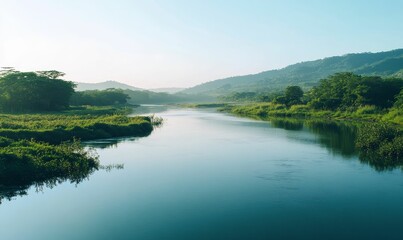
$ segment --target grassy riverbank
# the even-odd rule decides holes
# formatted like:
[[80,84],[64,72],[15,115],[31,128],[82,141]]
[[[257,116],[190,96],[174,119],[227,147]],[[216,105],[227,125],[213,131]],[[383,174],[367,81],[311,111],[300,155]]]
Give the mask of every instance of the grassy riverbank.
[[30,140],[20,140],[16,141],[2,137],[0,137],[0,181],[1,185],[23,185],[52,180],[57,181],[68,179],[75,182],[78,181],[99,167],[98,157],[90,151],[84,150],[77,141],[56,145]]
[[25,139],[34,139],[38,141],[56,144],[74,139],[79,139],[83,141],[103,138],[107,138],[127,136],[146,136],[150,134],[153,128],[150,117],[145,117],[141,116],[135,117],[130,117],[126,116],[128,110],[123,108],[103,107],[89,107],[87,108],[77,108],[61,112],[41,114],[0,114],[1,123],[0,124],[0,136],[16,140]]
[[306,118],[340,120],[354,120],[358,121],[385,122],[398,125],[403,126],[403,112],[396,109],[385,110],[377,109],[371,106],[364,106],[353,111],[344,111],[338,110],[334,111],[328,110],[318,110],[310,108],[308,105],[293,105],[289,107],[283,104],[278,104],[269,102],[271,103],[254,103],[243,105],[236,105],[230,106],[230,105],[220,109],[220,111],[232,113],[237,115],[263,117],[281,117],[302,118]]
[[0,114],[0,194],[5,187],[12,186],[37,185],[42,182],[48,183],[69,180],[73,182],[79,182],[99,167],[97,156],[80,146],[79,140],[88,140],[127,136],[148,136],[152,131],[155,123],[153,118],[140,116],[132,117],[126,115],[131,111],[127,108],[103,107],[80,107],[58,112],[23,114]]

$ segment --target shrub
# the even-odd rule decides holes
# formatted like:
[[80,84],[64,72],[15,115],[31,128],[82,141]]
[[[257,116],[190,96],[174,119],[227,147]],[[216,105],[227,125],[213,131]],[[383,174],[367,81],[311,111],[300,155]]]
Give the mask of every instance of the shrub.
[[356,110],[356,114],[360,115],[367,114],[375,114],[379,112],[379,111],[376,106],[372,105],[366,105],[361,107],[360,107]]
[[383,123],[379,124],[380,123],[376,124],[365,124],[359,128],[356,143],[357,148],[360,150],[362,160],[366,161],[379,168],[392,167],[396,166],[403,165],[403,138],[402,131],[394,127],[387,125]]

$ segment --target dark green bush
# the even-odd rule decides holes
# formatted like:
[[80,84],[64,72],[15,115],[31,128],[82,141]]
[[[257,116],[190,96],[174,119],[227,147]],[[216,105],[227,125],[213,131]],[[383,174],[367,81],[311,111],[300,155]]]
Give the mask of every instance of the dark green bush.
[[402,131],[395,127],[383,123],[371,124],[365,124],[358,129],[358,134],[356,142],[356,147],[360,150],[361,156],[361,160],[369,163],[373,165],[379,169],[387,168],[391,168],[403,165],[403,136]]

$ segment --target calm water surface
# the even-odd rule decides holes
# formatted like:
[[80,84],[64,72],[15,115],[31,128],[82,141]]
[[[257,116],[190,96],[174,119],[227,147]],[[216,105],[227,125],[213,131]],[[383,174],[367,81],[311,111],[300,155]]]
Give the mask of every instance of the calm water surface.
[[101,170],[96,172],[81,184],[62,183],[52,189],[46,188],[39,192],[33,187],[28,191],[28,195],[5,201],[0,205],[0,239],[59,239],[242,239],[403,239],[403,174],[401,170],[380,171],[359,161],[354,151],[352,133],[347,127],[327,127],[298,123],[264,122],[234,117],[208,110],[174,109],[153,106],[137,110],[151,113],[155,112],[166,120],[163,127],[156,129],[149,137],[93,142],[89,144],[96,147],[102,164],[124,164],[124,169]]

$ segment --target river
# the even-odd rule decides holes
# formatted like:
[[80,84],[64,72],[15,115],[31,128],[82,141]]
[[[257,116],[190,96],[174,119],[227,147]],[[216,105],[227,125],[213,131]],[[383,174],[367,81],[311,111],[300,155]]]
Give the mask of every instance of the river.
[[0,239],[39,239],[43,240],[84,239],[159,239],[163,240],[180,239],[403,239],[403,171],[399,169],[382,171],[359,160],[355,151],[353,141],[354,132],[344,125],[323,125],[276,121],[268,122],[236,117],[210,110],[172,108],[168,107],[149,106],[138,109],[138,113],[153,113],[164,118],[165,122],[148,137],[119,139],[89,142],[88,146],[96,147],[102,165],[123,164],[123,169],[99,170],[80,184],[65,182],[51,188],[38,189],[31,187],[25,196],[16,197],[0,204]]

